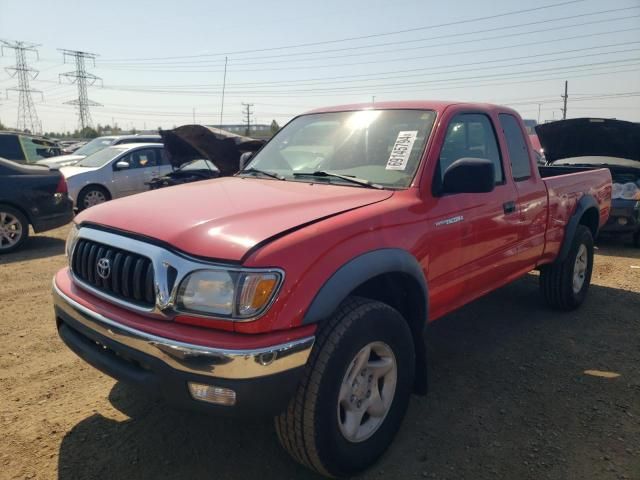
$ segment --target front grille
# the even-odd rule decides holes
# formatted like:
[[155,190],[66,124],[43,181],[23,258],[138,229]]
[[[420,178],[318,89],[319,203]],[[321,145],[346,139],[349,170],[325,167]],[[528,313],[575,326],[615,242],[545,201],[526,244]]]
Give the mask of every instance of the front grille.
[[79,239],[75,247],[71,264],[71,269],[76,277],[93,287],[107,294],[142,306],[151,307],[155,304],[154,277],[153,265],[150,259],[141,255],[85,239]]

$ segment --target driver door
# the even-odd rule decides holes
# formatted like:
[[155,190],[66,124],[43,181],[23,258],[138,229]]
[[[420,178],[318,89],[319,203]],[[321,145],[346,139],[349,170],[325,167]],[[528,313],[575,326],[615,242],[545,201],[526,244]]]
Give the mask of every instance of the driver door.
[[[121,157],[114,162],[114,168],[111,191],[115,193],[117,197],[121,197],[130,195],[148,190],[146,182],[150,181],[153,176],[158,174],[160,155],[160,149],[147,147],[134,150]],[[126,162],[129,166],[128,168],[120,169],[116,166],[120,162]]]

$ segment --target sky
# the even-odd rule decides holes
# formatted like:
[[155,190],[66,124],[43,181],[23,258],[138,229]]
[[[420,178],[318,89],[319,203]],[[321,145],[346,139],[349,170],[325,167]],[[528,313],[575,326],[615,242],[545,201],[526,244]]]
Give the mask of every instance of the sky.
[[[115,124],[124,129],[164,129],[193,122],[214,125],[223,124],[244,122],[243,103],[253,104],[251,123],[284,123],[294,116],[312,108],[347,103],[418,99],[437,99],[490,102],[512,106],[524,117],[544,121],[562,118],[563,82],[568,81],[567,117],[608,117],[640,122],[640,0],[543,0],[539,2],[512,0],[439,2],[422,0],[362,0],[209,2],[180,0],[86,2],[74,1],[0,0],[0,40],[37,43],[37,54],[27,51],[28,66],[40,72],[30,83],[34,103],[43,131],[73,131],[78,125],[77,108],[64,102],[78,98],[77,86],[60,74],[74,71],[74,64],[57,49],[79,50],[96,54],[95,63],[87,59],[87,72],[101,78],[88,88],[89,99],[102,105],[90,108],[93,124]],[[0,121],[11,128],[17,125],[18,98],[17,81],[5,68],[15,64],[15,51],[4,47],[0,61]],[[224,78],[225,57],[227,62],[226,82]]]

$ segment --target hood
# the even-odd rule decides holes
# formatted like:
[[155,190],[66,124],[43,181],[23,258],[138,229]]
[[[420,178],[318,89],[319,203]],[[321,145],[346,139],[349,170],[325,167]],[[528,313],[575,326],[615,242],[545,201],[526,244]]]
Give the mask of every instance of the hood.
[[392,196],[393,191],[330,185],[314,185],[309,183],[234,177],[226,177],[155,190],[113,201],[86,210],[77,217],[78,222],[90,222],[149,237],[169,244],[182,251],[195,256],[238,262],[254,247],[282,233],[339,213],[384,200]]
[[560,159],[588,156],[597,156],[623,158],[640,162],[640,124],[636,123],[612,119],[580,118],[558,121],[539,125],[535,128],[545,155],[546,159],[550,163]]
[[53,157],[41,160],[40,160],[35,164],[47,166],[51,168],[60,167],[67,163],[72,165],[85,158],[85,155],[75,155],[65,155]]
[[185,163],[195,159],[206,159],[213,162],[223,176],[228,176],[237,173],[240,164],[239,160],[242,153],[256,151],[262,147],[264,141],[238,135],[216,128],[199,125],[185,125],[174,129],[160,132],[165,148],[168,152],[172,166],[178,168]]

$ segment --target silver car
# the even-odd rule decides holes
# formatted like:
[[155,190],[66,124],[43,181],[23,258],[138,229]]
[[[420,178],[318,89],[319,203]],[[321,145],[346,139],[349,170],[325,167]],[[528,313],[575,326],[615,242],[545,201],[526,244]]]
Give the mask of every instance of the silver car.
[[105,136],[95,138],[87,143],[71,154],[52,157],[38,161],[35,163],[56,169],[62,167],[74,165],[84,158],[97,152],[109,146],[116,145],[134,143],[142,143],[161,142],[161,136],[153,134],[137,134],[133,135]]
[[60,168],[67,182],[69,194],[79,210],[117,198],[149,190],[147,183],[153,178],[164,175],[172,171],[168,156],[162,144],[156,143],[139,143],[110,146],[88,156],[73,166]]

